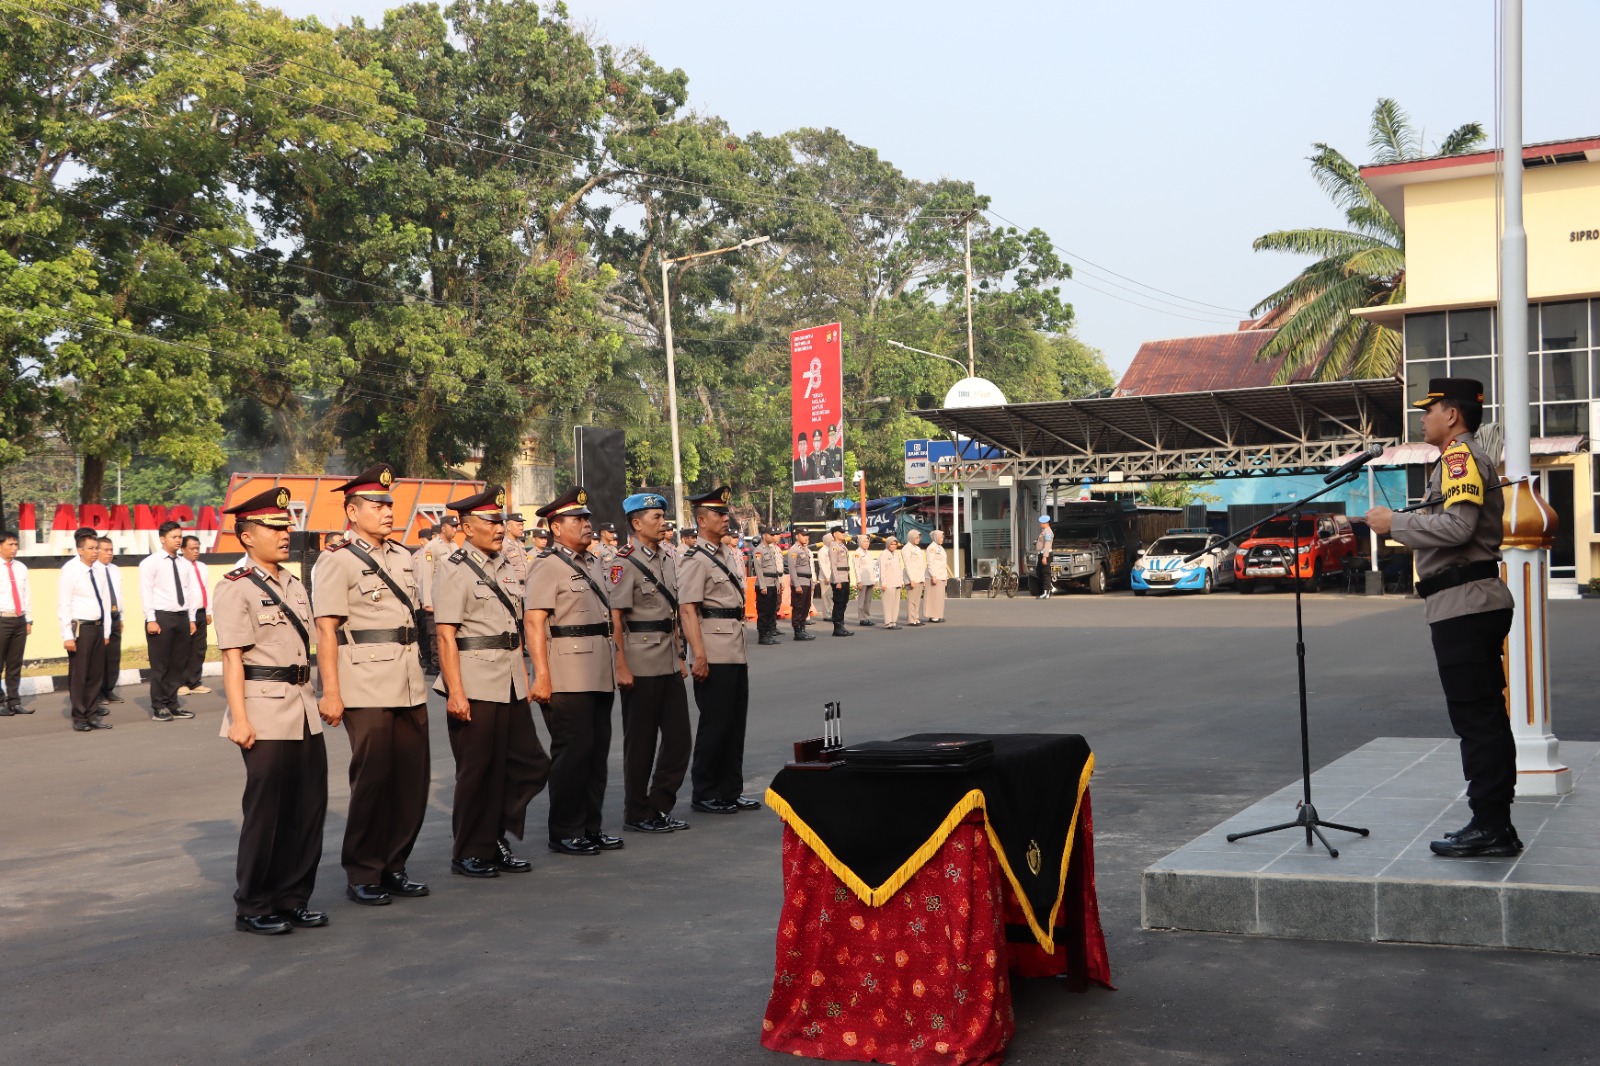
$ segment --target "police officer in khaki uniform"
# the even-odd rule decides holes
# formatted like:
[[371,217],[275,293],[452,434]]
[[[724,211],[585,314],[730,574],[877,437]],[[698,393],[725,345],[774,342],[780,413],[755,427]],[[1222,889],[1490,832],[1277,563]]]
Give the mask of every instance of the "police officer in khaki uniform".
[[[414,573],[418,575],[420,590],[419,610],[416,615],[420,637],[419,652],[425,674],[437,672],[436,648],[436,634],[431,607],[423,594],[428,586],[421,575],[431,573],[433,560],[440,552],[442,546],[437,526],[427,525],[419,528],[420,546],[412,553]],[[331,539],[324,550],[331,550],[336,546]]]
[[283,564],[289,556],[289,490],[272,488],[226,510],[235,517],[235,533],[247,551],[247,562],[218,581],[211,599],[214,634],[221,653],[225,708],[220,734],[240,747],[246,771],[242,823],[236,869],[236,930],[269,935],[328,924],[325,913],[308,908],[322,851],[327,799],[328,765],[323,729],[311,681],[310,633],[314,623],[306,588]]
[[924,594],[925,620],[930,623],[943,623],[948,580],[950,575],[947,554],[943,545],[944,531],[937,529],[930,534],[931,542],[925,553],[927,580]]
[[525,581],[530,559],[529,554],[524,542],[524,518],[518,511],[505,514],[504,530],[505,534],[501,552],[516,574],[519,581]]
[[706,813],[728,814],[760,808],[760,803],[743,795],[743,758],[749,696],[749,684],[744,616],[745,584],[738,554],[722,547],[719,542],[728,525],[729,489],[723,487],[690,499],[701,542],[678,559],[679,596],[682,626],[693,657],[692,677],[699,720],[692,761],[692,808]]
[[833,637],[854,636],[844,625],[845,613],[850,601],[851,567],[847,537],[842,526],[830,526],[827,542],[824,546],[826,557],[823,563],[823,576],[832,589],[831,620],[833,624]]
[[607,522],[600,525],[598,533],[598,541],[594,547],[594,553],[603,566],[609,567],[616,555],[619,549],[617,530],[612,523]]
[[885,629],[897,630],[901,628],[899,622],[901,591],[904,584],[903,567],[898,538],[893,533],[885,537],[885,546],[878,559],[879,582],[882,598],[882,606]]
[[667,500],[656,493],[631,494],[623,502],[623,511],[631,533],[631,543],[620,549],[608,568],[617,678],[620,692],[624,735],[624,829],[658,834],[690,828],[688,823],[671,815],[689,765],[691,733],[684,679],[689,673],[679,653],[678,586],[675,561],[664,556],[661,541]]
[[1482,418],[1483,385],[1466,378],[1431,378],[1427,395],[1412,405],[1423,409],[1424,438],[1443,453],[1429,476],[1426,509],[1400,514],[1381,507],[1368,510],[1370,528],[1413,548],[1418,581],[1451,723],[1458,736],[1472,819],[1466,827],[1430,844],[1433,853],[1447,857],[1515,856],[1523,849],[1510,816],[1516,780],[1515,744],[1504,699],[1503,646],[1512,622],[1514,601],[1499,572],[1504,503],[1493,458],[1485,453],[1474,437]]
[[790,582],[791,620],[795,641],[809,641],[815,639],[807,630],[814,586],[814,558],[809,547],[809,533],[799,526],[790,526],[794,541],[791,547],[784,555],[786,572]]
[[603,591],[605,572],[589,549],[594,540],[586,491],[578,485],[536,512],[549,521],[555,544],[534,557],[526,585],[524,620],[536,675],[531,695],[541,706],[551,737],[549,848],[562,855],[586,855],[623,848],[624,841],[602,831],[602,813],[612,726],[610,718],[615,683],[610,628],[610,605]]
[[857,621],[859,627],[872,627],[876,624],[871,617],[871,607],[874,591],[878,585],[877,564],[870,552],[868,538],[864,536],[852,542],[851,557],[857,591],[858,616]]
[[531,870],[531,864],[512,853],[506,835],[523,838],[526,807],[545,786],[551,764],[537,736],[528,701],[529,682],[521,649],[524,582],[504,553],[503,487],[489,484],[483,492],[447,505],[461,516],[466,542],[443,561],[434,586],[434,608],[441,658],[436,690],[446,695],[447,728],[457,770],[454,794],[452,872],[468,877],[485,878]]
[[348,880],[347,897],[362,905],[386,905],[395,897],[427,896],[428,885],[408,879],[405,866],[425,817],[430,783],[427,693],[420,660],[415,619],[417,587],[411,554],[390,539],[393,529],[392,468],[379,463],[335,489],[345,494],[345,517],[352,531],[344,547],[321,553],[313,569],[313,605],[317,630],[317,659],[323,693],[318,708],[325,723],[346,726],[351,746],[350,803],[341,858]]
[[911,528],[907,533],[906,546],[902,549],[901,556],[906,591],[908,627],[919,627],[924,624],[921,615],[927,568],[925,553],[920,546],[920,531]]
[[756,580],[756,594],[758,645],[774,645],[778,643],[777,630],[777,615],[781,593],[781,585],[785,570],[783,555],[777,544],[776,531],[769,526],[759,526],[761,542],[753,554],[753,567]]

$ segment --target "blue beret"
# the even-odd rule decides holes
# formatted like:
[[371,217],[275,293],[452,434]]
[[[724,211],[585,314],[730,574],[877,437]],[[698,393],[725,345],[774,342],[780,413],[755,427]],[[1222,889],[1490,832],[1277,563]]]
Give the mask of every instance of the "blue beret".
[[622,508],[625,514],[630,515],[643,511],[654,509],[665,510],[667,505],[665,498],[661,495],[652,493],[641,493],[628,496],[623,502]]

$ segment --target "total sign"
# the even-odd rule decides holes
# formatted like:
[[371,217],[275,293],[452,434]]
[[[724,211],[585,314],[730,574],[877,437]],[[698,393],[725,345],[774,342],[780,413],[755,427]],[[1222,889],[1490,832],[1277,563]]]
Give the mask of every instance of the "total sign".
[[929,440],[924,439],[918,440],[905,440],[905,485],[909,487],[925,486],[932,483]]

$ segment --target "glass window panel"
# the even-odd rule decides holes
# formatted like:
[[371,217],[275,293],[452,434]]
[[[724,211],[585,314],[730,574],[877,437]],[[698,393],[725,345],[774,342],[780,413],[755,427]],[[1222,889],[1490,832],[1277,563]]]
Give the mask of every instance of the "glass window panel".
[[1530,353],[1528,357],[1528,389],[1530,401],[1538,402],[1541,396],[1540,366],[1541,362],[1540,355],[1536,353]]
[[1540,305],[1530,304],[1528,308],[1528,351],[1532,352],[1539,350],[1540,327]]
[[1588,433],[1588,403],[1579,404],[1547,404],[1544,409],[1544,435],[1548,437],[1584,434]]
[[1420,411],[1408,411],[1406,417],[1406,440],[1410,442],[1422,442],[1424,438]]
[[1404,320],[1405,353],[1407,361],[1442,358],[1446,355],[1445,334],[1445,315],[1441,312],[1407,315]]
[[1408,406],[1426,395],[1430,378],[1446,376],[1447,365],[1444,361],[1412,362],[1408,360],[1406,366],[1406,402]]
[[1588,347],[1589,338],[1587,301],[1544,304],[1541,309],[1541,328],[1542,346],[1545,351]]
[[1497,359],[1487,356],[1468,359],[1452,358],[1449,362],[1449,377],[1476,379],[1484,384],[1485,404],[1495,402],[1496,396],[1495,383]]
[[1576,400],[1589,398],[1589,354],[1582,351],[1548,352],[1541,355],[1543,378],[1543,400]]
[[1465,311],[1453,311],[1448,313],[1448,326],[1450,354],[1454,356],[1473,356],[1490,354],[1494,349],[1492,311],[1488,308]]

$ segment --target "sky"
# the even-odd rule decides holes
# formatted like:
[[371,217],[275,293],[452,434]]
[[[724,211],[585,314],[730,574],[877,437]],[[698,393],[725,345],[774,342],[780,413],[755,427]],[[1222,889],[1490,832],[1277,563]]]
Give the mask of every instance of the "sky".
[[[816,0],[803,4],[742,0],[568,0],[570,17],[613,45],[642,47],[659,63],[688,72],[692,108],[722,117],[740,134],[829,126],[874,149],[912,178],[971,180],[1005,221],[1044,229],[1075,269],[1062,294],[1076,309],[1075,331],[1121,373],[1144,340],[1232,331],[1257,303],[1296,274],[1306,261],[1252,250],[1253,238],[1278,229],[1340,225],[1341,219],[1308,173],[1313,142],[1327,142],[1356,162],[1366,162],[1369,115],[1379,96],[1394,97],[1410,114],[1430,148],[1458,124],[1478,120],[1495,143],[1496,11],[1493,0],[1348,0],[1340,5],[1274,2],[996,2]],[[1600,36],[1600,4],[1592,0],[1533,0],[1524,25],[1524,140],[1528,143],[1600,134],[1600,67],[1591,54]],[[337,24],[357,15],[375,22],[394,0],[276,0],[283,10]]]

